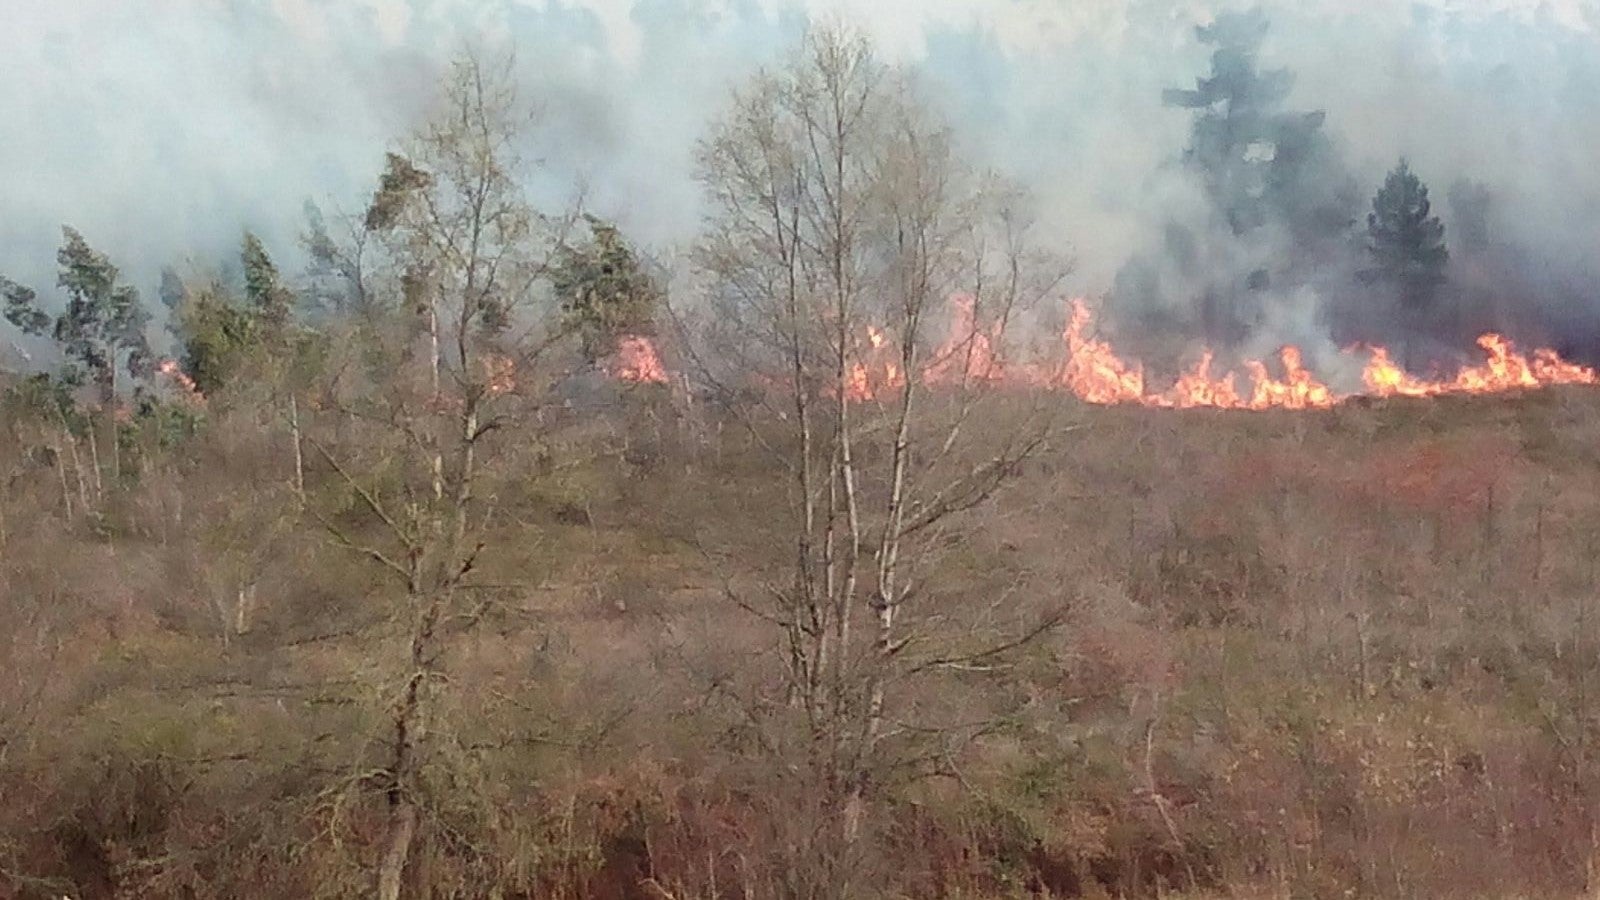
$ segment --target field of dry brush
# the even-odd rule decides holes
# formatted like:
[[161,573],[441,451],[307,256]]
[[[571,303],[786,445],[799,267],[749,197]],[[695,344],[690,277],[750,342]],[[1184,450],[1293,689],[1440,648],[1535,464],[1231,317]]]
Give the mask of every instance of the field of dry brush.
[[[907,730],[927,728],[918,753],[883,771],[858,883],[863,896],[996,898],[1037,896],[1572,897],[1597,888],[1597,568],[1600,552],[1600,395],[1578,388],[1511,397],[1351,403],[1321,413],[1242,413],[1074,407],[1008,486],[950,526],[917,594],[925,616],[976,628],[1043,619],[1053,626],[1011,653],[896,689]],[[143,454],[141,476],[92,523],[56,514],[60,488],[18,427],[0,445],[0,596],[6,620],[0,682],[0,898],[361,896],[376,847],[378,809],[366,780],[406,631],[369,564],[286,510],[275,426],[243,406],[173,449]],[[820,817],[772,744],[773,718],[752,705],[771,674],[774,633],[736,601],[782,572],[786,483],[753,431],[689,415],[644,387],[564,425],[552,442],[507,451],[489,491],[494,548],[478,572],[495,599],[468,638],[454,643],[430,740],[426,820],[408,877],[424,897],[794,897]],[[332,476],[312,464],[309,490]]]

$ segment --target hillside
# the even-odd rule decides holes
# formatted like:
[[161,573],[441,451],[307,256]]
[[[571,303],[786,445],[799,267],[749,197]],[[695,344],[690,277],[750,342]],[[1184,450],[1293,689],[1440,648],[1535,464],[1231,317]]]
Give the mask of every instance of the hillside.
[[[939,734],[928,757],[883,774],[894,795],[867,877],[894,896],[1154,895],[1158,889],[1270,896],[1572,896],[1585,887],[1594,854],[1595,522],[1600,513],[1600,395],[1581,387],[1505,397],[1350,403],[1319,412],[1192,412],[1062,405],[1048,441],[991,501],[961,515],[920,577],[920,603],[953,622],[1005,622],[1059,609],[1062,620],[1003,660],[905,687],[904,707]],[[1,535],[8,639],[0,704],[0,895],[282,897],[356,894],[375,839],[369,759],[395,685],[407,625],[372,566],[278,506],[283,462],[245,412],[215,417],[197,439],[161,461],[94,526],[37,514],[59,490],[10,434]],[[748,431],[687,414],[647,386],[559,432],[566,465],[516,459],[496,486],[482,578],[497,585],[483,626],[456,642],[432,731],[439,740],[417,879],[441,896],[768,896],[810,826],[788,778],[754,743],[767,739],[742,691],[771,679],[774,633],[736,599],[781,577],[787,551],[783,472]],[[979,410],[975,429],[1006,425],[1005,412]]]

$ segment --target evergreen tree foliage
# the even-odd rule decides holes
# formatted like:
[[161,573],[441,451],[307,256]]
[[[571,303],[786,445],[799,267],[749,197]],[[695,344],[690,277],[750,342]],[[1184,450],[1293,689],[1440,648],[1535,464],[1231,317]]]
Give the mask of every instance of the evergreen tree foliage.
[[261,329],[253,310],[238,302],[218,280],[188,292],[176,312],[174,330],[182,347],[182,366],[201,393],[209,395],[228,384],[237,372],[247,355],[259,344]]
[[1322,111],[1298,112],[1283,109],[1294,81],[1290,71],[1259,69],[1258,55],[1271,23],[1260,9],[1220,15],[1213,24],[1196,29],[1200,41],[1213,48],[1210,75],[1197,79],[1194,90],[1166,90],[1163,98],[1168,105],[1196,111],[1186,161],[1200,172],[1207,192],[1235,235],[1242,235],[1269,223],[1286,225],[1299,239],[1313,239],[1347,227],[1350,218],[1341,191],[1343,183],[1331,144],[1322,129],[1326,115]]
[[42,334],[49,326],[52,319],[38,307],[36,292],[5,277],[0,275],[0,295],[5,301],[4,314],[7,320],[28,334]]
[[263,360],[277,358],[292,350],[289,329],[297,298],[284,282],[259,238],[247,230],[242,237],[239,261],[243,275],[243,296],[231,290],[223,278],[215,278],[197,287],[164,285],[162,295],[175,297],[172,329],[182,348],[182,367],[202,393],[209,395],[229,384],[252,358]]
[[283,284],[277,269],[259,238],[247,230],[242,240],[241,259],[244,273],[245,299],[253,314],[268,332],[279,332],[287,325],[292,311],[293,295]]
[[590,235],[588,240],[580,244],[564,246],[559,253],[553,276],[554,287],[569,326],[579,332],[586,358],[592,361],[610,352],[617,338],[627,333],[646,329],[651,324],[662,291],[615,224],[591,215],[585,217]]
[[0,292],[4,292],[6,318],[27,333],[41,335],[48,331],[68,358],[67,381],[80,384],[86,378],[100,388],[102,401],[108,404],[115,398],[118,369],[123,367],[136,378],[148,375],[152,359],[145,331],[149,318],[135,288],[122,282],[119,271],[105,255],[91,248],[76,229],[63,227],[64,242],[58,252],[58,285],[67,295],[66,311],[52,319],[41,307],[35,292],[7,279],[0,281]]
[[1431,307],[1439,285],[1443,283],[1449,253],[1445,243],[1445,227],[1439,218],[1433,215],[1427,187],[1411,170],[1408,161],[1402,158],[1374,198],[1368,220],[1369,252],[1375,267],[1366,273],[1368,278],[1392,284],[1397,288],[1402,307],[1415,313]]

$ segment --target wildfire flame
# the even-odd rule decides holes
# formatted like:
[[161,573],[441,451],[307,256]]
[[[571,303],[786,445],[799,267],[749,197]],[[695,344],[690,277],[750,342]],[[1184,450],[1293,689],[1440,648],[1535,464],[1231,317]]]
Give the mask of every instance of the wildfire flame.
[[1543,348],[1535,350],[1531,360],[1515,351],[1513,344],[1501,335],[1490,333],[1481,336],[1476,343],[1488,356],[1484,364],[1462,368],[1451,380],[1429,381],[1415,378],[1393,363],[1384,348],[1374,348],[1363,377],[1368,392],[1378,396],[1432,396],[1451,393],[1490,393],[1570,384],[1589,385],[1600,383],[1595,369],[1566,362],[1555,351]]
[[997,323],[988,334],[979,327],[977,320],[976,298],[966,294],[958,294],[951,297],[951,323],[946,340],[935,352],[930,363],[925,367],[922,377],[923,383],[934,384],[967,383],[987,381],[1002,382],[1006,379],[1005,371],[997,359],[993,348],[1000,338],[1000,327]]
[[180,365],[175,359],[166,358],[157,363],[155,368],[156,372],[171,380],[180,390],[184,396],[193,402],[198,403],[204,402],[204,396],[199,390],[193,379],[183,371]]
[[[1146,396],[1144,375],[1142,366],[1125,362],[1118,357],[1108,343],[1085,336],[1093,318],[1084,302],[1075,300],[1064,338],[1068,355],[1058,382],[1084,401],[1100,404],[1113,404],[1143,401]],[[1204,360],[1204,367],[1209,368],[1209,360]]]
[[483,362],[487,383],[488,392],[491,396],[508,393],[516,389],[516,363],[512,358],[501,355],[489,355]]
[[[1087,402],[1102,405],[1129,404],[1178,409],[1210,408],[1256,410],[1277,409],[1304,410],[1329,408],[1353,395],[1336,391],[1307,368],[1302,350],[1292,345],[1281,348],[1274,363],[1246,360],[1239,369],[1214,376],[1215,354],[1205,349],[1197,363],[1165,390],[1153,389],[1141,364],[1121,358],[1109,342],[1092,336],[1093,315],[1084,300],[1072,300],[1071,314],[1062,338],[1065,359],[1053,372],[1029,365],[1002,365],[994,350],[1000,339],[997,327],[986,332],[977,325],[973,298],[959,294],[951,299],[950,333],[921,372],[921,383],[932,385],[979,382],[1060,388]],[[1364,394],[1381,397],[1501,392],[1563,384],[1600,384],[1596,370],[1567,362],[1551,349],[1537,349],[1529,359],[1516,352],[1510,341],[1497,334],[1486,334],[1476,342],[1488,356],[1485,364],[1465,367],[1447,380],[1424,380],[1410,374],[1393,362],[1386,348],[1369,348],[1363,370]],[[893,364],[878,361],[879,352],[888,344],[882,328],[869,327],[863,358],[853,366],[846,396],[865,401],[905,383]]]
[[[1329,408],[1357,394],[1380,397],[1428,397],[1449,394],[1485,394],[1550,386],[1600,384],[1597,370],[1568,362],[1551,349],[1539,349],[1525,357],[1501,334],[1485,334],[1476,341],[1487,357],[1482,364],[1464,367],[1448,378],[1424,379],[1406,372],[1383,347],[1347,350],[1347,355],[1367,357],[1362,365],[1364,390],[1354,394],[1337,391],[1309,370],[1300,347],[1283,346],[1273,361],[1246,360],[1237,370],[1213,374],[1217,359],[1209,349],[1168,388],[1153,389],[1141,363],[1122,359],[1109,342],[1093,335],[1093,314],[1085,301],[1073,299],[1062,342],[1065,357],[1054,367],[1002,360],[996,349],[1001,343],[1000,325],[980,326],[974,297],[957,294],[950,299],[950,324],[946,337],[917,372],[917,384],[940,386],[982,383],[1063,390],[1086,402],[1104,405],[1129,404],[1172,409],[1308,410]],[[907,384],[899,344],[887,328],[869,324],[857,340],[844,378],[843,395],[848,401],[863,402],[891,395]],[[639,382],[666,382],[667,373],[649,340],[632,336],[623,341],[611,372],[618,379]]]
[[607,370],[611,376],[620,380],[635,383],[664,384],[668,382],[668,374],[653,343],[644,336],[626,336],[620,339],[616,352]]

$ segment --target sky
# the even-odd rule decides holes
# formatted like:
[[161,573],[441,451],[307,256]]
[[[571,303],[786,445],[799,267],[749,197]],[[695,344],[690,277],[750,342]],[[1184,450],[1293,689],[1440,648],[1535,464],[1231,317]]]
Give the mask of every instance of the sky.
[[[0,272],[51,293],[60,225],[72,224],[153,296],[161,266],[206,267],[236,250],[242,228],[255,229],[282,260],[294,260],[304,201],[358,210],[374,183],[384,152],[415,121],[443,63],[466,46],[515,48],[520,79],[542,112],[538,142],[545,189],[553,199],[582,185],[586,203],[653,249],[666,252],[690,243],[700,223],[691,152],[742,78],[784,59],[810,20],[843,20],[865,29],[885,58],[914,69],[973,157],[1032,188],[1050,244],[1078,259],[1072,290],[1101,291],[1175,198],[1170,170],[1186,139],[1186,116],[1161,105],[1162,88],[1189,86],[1208,64],[1193,27],[1241,4],[1214,0],[232,0],[0,0]],[[1467,176],[1496,187],[1505,219],[1577,260],[1600,248],[1600,0],[1267,0],[1274,27],[1262,56],[1297,73],[1293,104],[1328,111],[1328,126],[1363,185],[1376,186],[1401,153],[1437,188]]]

